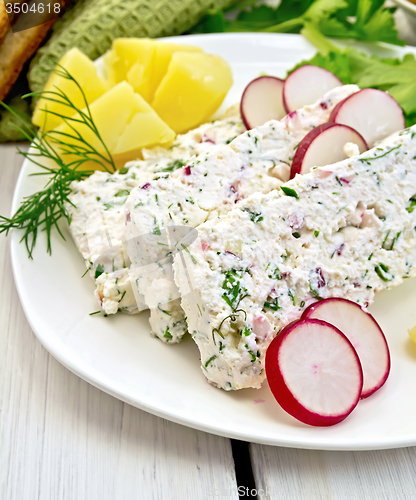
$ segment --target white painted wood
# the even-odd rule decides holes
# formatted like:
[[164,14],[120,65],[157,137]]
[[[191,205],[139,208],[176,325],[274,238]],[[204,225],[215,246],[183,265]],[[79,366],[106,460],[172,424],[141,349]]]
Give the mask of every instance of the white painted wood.
[[[226,498],[238,499],[230,440],[186,428],[153,416],[130,406],[98,390],[74,375],[56,361],[39,343],[27,323],[16,292],[11,271],[9,242],[4,235],[0,235],[0,498],[6,500],[72,500],[199,499],[210,498],[210,492],[227,492]],[[16,155],[14,146],[0,146],[0,214],[9,215],[13,191],[22,160]]]
[[393,499],[408,500],[416,498],[416,447],[382,451],[344,452],[301,450],[272,447],[252,444],[250,448],[254,475],[258,491],[263,488],[264,494],[259,494],[259,500],[339,500],[389,500]]
[[[397,26],[401,37],[406,43],[412,45],[416,45],[416,18],[401,8],[398,8],[394,16],[396,21]],[[398,6],[390,1],[388,3],[389,6]]]

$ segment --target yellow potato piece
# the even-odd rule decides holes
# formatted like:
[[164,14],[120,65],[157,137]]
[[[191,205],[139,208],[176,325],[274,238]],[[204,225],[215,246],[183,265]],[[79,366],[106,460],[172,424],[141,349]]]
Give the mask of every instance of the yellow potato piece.
[[408,330],[409,335],[412,340],[416,343],[416,326]]
[[151,76],[152,64],[144,64],[137,62],[130,68],[126,79],[136,92],[142,96],[147,102],[149,102],[153,93],[151,86]]
[[140,59],[131,68],[127,76],[127,81],[132,85],[136,92],[140,93],[149,103],[152,100],[156,91],[167,72],[172,56],[176,52],[182,51],[189,52],[203,52],[201,48],[188,45],[163,42],[154,42],[154,51],[150,69],[148,66],[147,69]]
[[140,62],[140,69],[134,71],[137,81],[132,87],[139,93],[139,89],[146,94],[153,63],[153,57],[155,49],[155,41],[145,38],[120,38],[113,41],[112,48],[104,57],[105,66],[107,79],[111,85],[128,80],[128,74],[134,64]]
[[[72,48],[62,58],[59,63],[62,66],[74,77],[81,87],[88,104],[90,104],[106,92],[107,86],[103,79],[98,76],[96,68],[93,62],[77,48]],[[41,98],[38,102],[35,109],[32,120],[34,124],[40,127],[45,131],[51,130],[57,127],[63,122],[62,118],[45,112],[41,109],[47,109],[51,112],[58,113],[65,116],[72,116],[76,113],[73,108]],[[74,82],[56,74],[61,68],[57,68],[51,75],[43,91],[56,91],[56,87],[64,92],[72,101],[77,108],[81,109],[85,107],[85,103],[82,93]]]
[[176,52],[172,56],[167,72],[155,94],[151,105],[161,118],[177,133],[183,133],[207,121],[219,107],[233,83],[231,70],[227,62],[219,56],[201,53]]
[[111,87],[115,85],[117,77],[115,67],[118,61],[118,57],[114,50],[110,50],[105,53],[103,57],[105,72],[105,76],[107,84]]
[[[92,118],[106,146],[115,159],[127,161],[136,157],[141,148],[148,147],[158,144],[164,145],[174,139],[175,134],[161,119],[141,96],[135,93],[132,87],[126,82],[121,82],[95,101],[90,107]],[[71,123],[87,143],[93,145],[96,150],[101,153],[105,153],[105,148],[93,132],[85,124]],[[63,124],[55,130],[65,133],[74,133],[67,124]],[[89,162],[84,167],[88,169],[100,167]],[[63,138],[67,143],[78,144],[74,139]],[[69,155],[65,158],[69,161],[75,159]]]
[[152,146],[158,144],[164,144],[173,140],[176,135],[156,113],[148,103],[138,94],[134,94],[133,100],[130,104],[134,111],[132,118],[126,125],[118,140],[116,147],[111,151],[115,154],[120,154],[134,149]]
[[120,38],[113,41],[112,49],[105,55],[104,59],[107,78],[110,84],[113,85],[124,80],[131,84],[135,91],[140,94],[143,98],[149,102],[153,99],[154,94],[167,71],[173,53],[179,51],[202,52],[201,48],[188,45],[157,41],[145,38]]

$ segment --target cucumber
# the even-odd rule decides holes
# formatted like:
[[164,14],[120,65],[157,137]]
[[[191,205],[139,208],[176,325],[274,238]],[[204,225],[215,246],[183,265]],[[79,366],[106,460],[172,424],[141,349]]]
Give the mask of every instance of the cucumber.
[[66,51],[73,47],[77,47],[93,60],[105,53],[111,46],[113,39],[120,37],[148,37],[152,38],[164,36],[178,35],[190,29],[210,9],[220,9],[232,3],[230,0],[80,0],[71,11],[67,12],[47,43],[37,53],[31,63],[28,75],[29,86],[32,91],[39,91],[43,89],[54,66],[54,61],[58,61]]

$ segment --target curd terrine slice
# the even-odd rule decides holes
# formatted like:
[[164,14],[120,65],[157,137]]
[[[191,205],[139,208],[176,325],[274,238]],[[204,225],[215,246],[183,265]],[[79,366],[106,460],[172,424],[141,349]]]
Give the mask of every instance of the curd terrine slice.
[[99,171],[82,181],[72,183],[69,197],[70,203],[66,205],[71,220],[70,227],[71,234],[95,282],[96,287],[95,294],[105,314],[113,314],[119,311],[131,313],[135,313],[147,308],[142,297],[137,292],[134,280],[130,274],[130,262],[124,244],[124,205],[132,189],[156,178],[168,176],[187,162],[190,157],[213,150],[230,142],[237,136],[245,131],[237,107],[231,107],[220,119],[203,125],[185,134],[178,135],[173,144],[168,148],[157,147],[143,150],[143,159],[130,162],[122,169],[113,174]]
[[[359,90],[355,84],[336,88],[328,92],[317,102],[290,114],[280,121],[273,120],[239,136],[229,144],[193,159],[185,166],[172,174],[169,178],[148,182],[132,191],[126,203],[126,224],[125,239],[132,242],[141,235],[154,235],[153,239],[149,238],[146,245],[138,239],[138,245],[132,244],[127,248],[132,265],[132,274],[141,294],[151,311],[150,323],[153,333],[165,342],[179,342],[186,332],[185,316],[179,305],[179,293],[170,276],[169,261],[162,265],[156,265],[156,261],[169,257],[171,253],[177,250],[169,239],[169,228],[187,226],[195,228],[207,220],[215,218],[232,210],[238,202],[256,192],[266,193],[276,189],[289,178],[290,168],[297,146],[310,130],[327,121],[333,108],[342,100]],[[167,241],[160,241],[160,237],[164,237]],[[151,257],[155,264],[150,266]],[[179,250],[184,251],[180,242]]]
[[174,263],[175,279],[179,287],[190,333],[200,349],[203,372],[210,382],[225,390],[260,387],[265,378],[264,361],[267,347],[283,326],[299,318],[307,304],[322,298],[343,297],[356,302],[365,308],[372,302],[375,292],[397,286],[405,279],[416,275],[416,125],[361,155],[328,166],[316,168],[306,175],[299,175],[282,186],[281,190],[251,196],[227,215],[207,222],[198,227],[199,236]]

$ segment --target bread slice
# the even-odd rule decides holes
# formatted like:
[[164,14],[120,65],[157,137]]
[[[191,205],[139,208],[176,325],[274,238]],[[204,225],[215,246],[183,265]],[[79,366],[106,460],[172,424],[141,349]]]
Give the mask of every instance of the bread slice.
[[[0,46],[0,100],[4,100],[21,72],[24,65],[36,51],[52,26],[54,21],[49,22],[17,33],[13,33],[10,28],[5,36],[3,41]],[[1,1],[0,5],[5,5]]]
[[6,11],[5,3],[3,2],[4,1],[0,2],[0,43],[3,41],[6,35],[10,28],[10,23],[9,18]]

